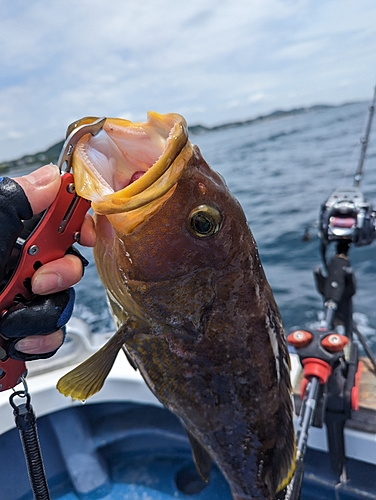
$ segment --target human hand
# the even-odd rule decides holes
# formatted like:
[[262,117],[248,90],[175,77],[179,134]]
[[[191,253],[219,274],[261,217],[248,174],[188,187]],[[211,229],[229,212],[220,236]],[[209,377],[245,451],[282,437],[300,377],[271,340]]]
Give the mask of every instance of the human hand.
[[[17,325],[27,322],[29,327],[36,335],[25,334],[22,330],[17,332],[17,337],[24,337],[14,345],[16,351],[26,354],[25,359],[36,359],[40,357],[49,357],[60,347],[64,339],[63,331],[59,328],[68,321],[72,311],[74,299],[73,289],[68,290],[80,280],[83,274],[83,264],[80,258],[71,254],[67,254],[62,258],[45,264],[34,273],[31,283],[33,293],[38,295],[30,302],[28,307],[18,311]],[[39,213],[48,207],[53,201],[59,189],[61,181],[59,169],[51,164],[37,170],[25,176],[13,179],[21,186],[29,201],[33,214]],[[81,228],[80,244],[87,246],[94,246],[96,237],[93,220],[88,213]],[[11,330],[15,320],[15,314],[8,313],[0,322],[0,332]],[[35,331],[31,326],[33,319],[34,317]],[[53,327],[56,331],[50,330],[48,329]],[[5,264],[0,261],[0,266]]]

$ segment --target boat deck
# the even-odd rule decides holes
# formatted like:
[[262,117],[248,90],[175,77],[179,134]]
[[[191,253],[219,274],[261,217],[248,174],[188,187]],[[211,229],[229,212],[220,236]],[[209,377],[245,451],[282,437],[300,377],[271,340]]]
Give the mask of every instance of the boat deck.
[[362,408],[366,408],[376,410],[376,375],[370,362],[368,358],[361,358],[362,368],[360,380],[360,388],[359,395],[360,405]]

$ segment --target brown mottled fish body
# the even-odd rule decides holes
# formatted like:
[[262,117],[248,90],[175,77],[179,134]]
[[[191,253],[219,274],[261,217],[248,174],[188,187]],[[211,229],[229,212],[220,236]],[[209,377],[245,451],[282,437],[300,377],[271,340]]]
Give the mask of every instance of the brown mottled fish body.
[[[174,142],[179,143],[170,161],[170,168],[177,170],[176,181],[152,200],[154,207],[146,218],[136,214],[131,223],[123,224],[128,212],[110,212],[103,198],[92,196],[94,210],[99,214],[97,218],[98,243],[95,248],[96,265],[107,294],[118,332],[104,349],[108,353],[117,352],[123,343],[150,388],[160,401],[180,418],[188,431],[197,468],[204,478],[208,480],[211,458],[215,461],[229,482],[234,499],[272,499],[277,491],[291,476],[294,460],[294,438],[288,354],[279,313],[261,265],[256,245],[240,205],[229,191],[221,176],[214,172],[203,159],[198,148],[191,145],[186,135],[184,120],[177,115],[164,115],[181,127]],[[58,388],[66,394],[71,394],[72,378]],[[79,372],[73,384],[79,384],[83,372]],[[145,205],[140,205],[132,210],[143,212]],[[136,188],[137,180],[123,189]],[[156,119],[167,119],[160,115],[151,115]],[[166,144],[171,146],[170,133]],[[164,151],[157,161],[164,160]]]

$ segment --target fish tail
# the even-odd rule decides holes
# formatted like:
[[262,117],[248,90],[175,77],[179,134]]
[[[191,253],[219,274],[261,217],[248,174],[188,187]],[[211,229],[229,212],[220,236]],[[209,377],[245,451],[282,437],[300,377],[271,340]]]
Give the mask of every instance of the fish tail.
[[288,486],[289,482],[290,483],[295,472],[296,466],[296,444],[294,440],[294,450],[292,458],[290,467],[286,476],[285,477],[278,486],[276,491],[277,493],[281,491]]
[[[290,482],[295,472],[296,464],[296,440],[294,428],[291,424],[292,422],[292,403],[290,394],[286,394],[284,399],[286,403],[282,406],[279,438],[277,442],[272,465],[273,470],[279,471],[279,474],[275,478],[277,486],[275,490],[277,493],[283,490]],[[287,386],[283,388],[287,392]]]
[[89,358],[62,377],[58,382],[56,387],[64,396],[71,397],[72,399],[84,401],[96,393],[100,391],[113,365],[117,355],[125,340],[126,336],[123,328],[120,328],[114,336],[98,351]]

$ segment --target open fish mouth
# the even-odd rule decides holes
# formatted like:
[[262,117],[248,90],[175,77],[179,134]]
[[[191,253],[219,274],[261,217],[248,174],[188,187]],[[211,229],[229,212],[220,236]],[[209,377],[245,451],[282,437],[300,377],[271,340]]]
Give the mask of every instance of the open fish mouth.
[[[167,114],[163,115],[149,111],[147,121],[134,123],[127,120],[107,118],[102,130],[95,137],[88,134],[81,138],[74,151],[72,165],[77,194],[93,202],[92,207],[97,214],[111,215],[132,211],[160,199],[173,189],[186,163],[180,159],[180,154],[188,141],[187,125],[183,117],[177,114]],[[84,118],[70,126],[70,130],[77,126],[95,119],[96,118]]]

